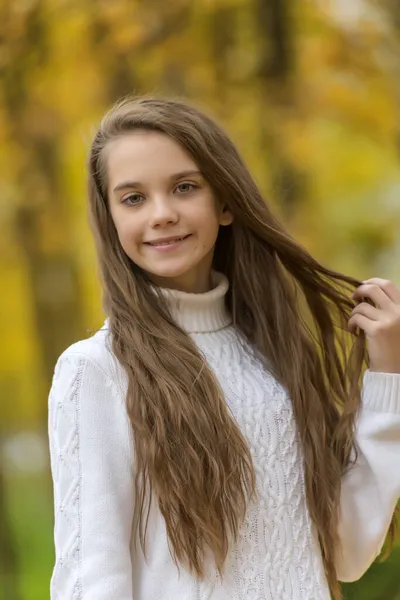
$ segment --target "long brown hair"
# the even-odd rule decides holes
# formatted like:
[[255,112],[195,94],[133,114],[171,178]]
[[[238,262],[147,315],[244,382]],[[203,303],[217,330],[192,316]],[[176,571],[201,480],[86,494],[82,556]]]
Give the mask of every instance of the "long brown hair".
[[197,576],[204,576],[204,547],[211,548],[217,567],[221,572],[231,540],[236,539],[249,500],[255,489],[255,474],[248,445],[228,410],[220,387],[189,335],[173,321],[162,295],[153,293],[147,275],[131,261],[122,248],[108,208],[106,150],[109,141],[137,129],[155,130],[173,138],[194,160],[215,194],[235,216],[232,225],[219,229],[213,267],[228,276],[230,286],[226,299],[234,324],[269,363],[275,377],[289,392],[303,449],[307,503],[318,534],[327,579],[335,599],[342,597],[333,559],[338,545],[338,513],[342,476],[355,457],[354,428],[360,401],[361,376],[368,359],[363,332],[359,331],[352,341],[346,325],[354,304],[349,295],[362,282],[323,267],[292,238],[269,209],[238,152],[220,126],[202,112],[180,100],[142,97],[126,99],[115,106],[104,118],[93,140],[89,161],[89,190],[90,218],[99,257],[104,293],[104,306],[109,318],[113,350],[128,377],[127,408],[134,432],[136,471],[135,525],[143,550],[151,498],[157,498],[176,563],[185,563]]

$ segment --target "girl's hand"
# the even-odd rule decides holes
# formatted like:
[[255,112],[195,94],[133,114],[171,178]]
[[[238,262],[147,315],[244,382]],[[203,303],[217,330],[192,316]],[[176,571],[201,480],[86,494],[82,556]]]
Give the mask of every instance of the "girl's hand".
[[[349,331],[353,333],[357,327],[364,330],[368,344],[368,350],[370,361],[370,370],[379,372],[400,373],[400,291],[391,281],[378,278],[373,278],[365,281],[355,291],[352,298],[359,303],[352,311],[348,324]],[[367,298],[374,302],[375,306],[372,306],[363,300]]]

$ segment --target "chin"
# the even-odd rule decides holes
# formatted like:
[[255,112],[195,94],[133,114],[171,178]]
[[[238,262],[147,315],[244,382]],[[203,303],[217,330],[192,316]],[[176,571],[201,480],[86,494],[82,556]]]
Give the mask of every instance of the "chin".
[[166,267],[158,268],[146,269],[150,276],[162,278],[176,279],[177,278],[183,277],[189,273],[193,269],[192,265],[179,267],[170,265],[170,267],[164,266]]

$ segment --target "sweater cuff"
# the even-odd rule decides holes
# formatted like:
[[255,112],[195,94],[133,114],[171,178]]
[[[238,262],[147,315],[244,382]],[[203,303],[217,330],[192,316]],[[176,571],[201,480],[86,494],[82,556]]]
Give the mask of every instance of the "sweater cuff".
[[374,372],[369,370],[365,371],[363,378],[362,399],[363,406],[368,409],[376,412],[400,414],[400,373],[390,373]]

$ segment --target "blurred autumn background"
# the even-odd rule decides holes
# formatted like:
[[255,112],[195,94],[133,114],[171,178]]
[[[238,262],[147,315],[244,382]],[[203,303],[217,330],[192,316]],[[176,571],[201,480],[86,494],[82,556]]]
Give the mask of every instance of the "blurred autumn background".
[[[91,134],[103,112],[117,99],[131,92],[185,96],[220,119],[238,145],[267,198],[295,236],[323,263],[359,278],[381,276],[400,283],[400,0],[96,0],[0,0],[0,269],[2,285],[0,297],[1,328],[0,423],[0,596],[1,600],[42,600],[49,597],[49,583],[53,562],[53,503],[47,444],[47,396],[56,359],[68,345],[100,326],[103,320],[93,245],[87,225],[85,199],[85,160]],[[373,566],[359,582],[345,586],[346,600],[400,600],[400,542],[387,562]]]

